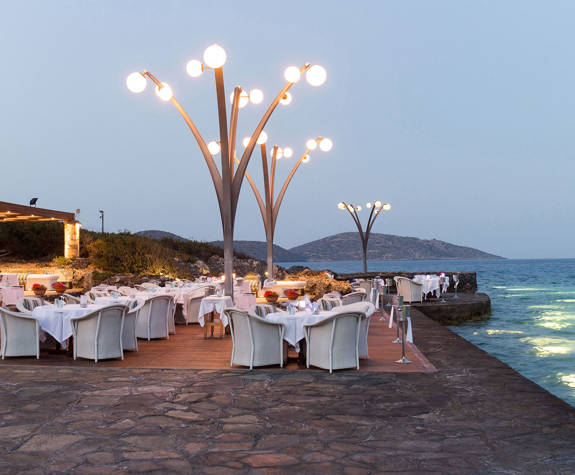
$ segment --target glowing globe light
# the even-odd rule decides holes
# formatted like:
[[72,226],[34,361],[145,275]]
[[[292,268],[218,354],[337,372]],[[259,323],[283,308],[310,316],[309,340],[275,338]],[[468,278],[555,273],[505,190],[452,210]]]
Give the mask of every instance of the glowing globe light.
[[339,204],[338,202],[338,207],[340,210],[344,210],[346,207],[345,203],[344,202],[340,202]]
[[206,65],[214,69],[220,68],[225,64],[227,57],[225,50],[217,44],[212,44],[204,51],[203,58]]
[[276,159],[281,159],[283,156],[283,152],[282,148],[278,147],[276,150]]
[[211,154],[214,155],[219,153],[221,148],[219,144],[217,142],[213,141],[212,141],[208,143],[207,147]]
[[173,93],[171,88],[167,83],[163,82],[161,82],[162,88],[161,86],[161,90],[157,85],[155,89],[156,94],[160,99],[164,101],[168,101],[173,97]]
[[293,150],[289,147],[285,147],[283,150],[283,157],[287,158],[291,158],[293,155]]
[[202,74],[203,70],[203,66],[201,62],[197,60],[193,59],[186,64],[186,71],[189,76],[194,78],[198,77]]
[[127,76],[126,85],[129,90],[134,93],[139,93],[145,90],[147,85],[147,81],[145,77],[141,73],[137,72],[134,72]]
[[249,94],[249,99],[252,104],[259,104],[263,101],[264,97],[264,96],[263,92],[259,89],[252,89]]
[[307,70],[306,75],[306,79],[310,85],[315,86],[320,86],[326,81],[327,77],[327,73],[323,66],[315,65]]
[[289,66],[284,72],[284,76],[285,80],[291,83],[296,83],[301,77],[301,73],[298,67],[294,66]]
[[377,208],[381,208],[382,206],[382,202],[378,200],[374,202],[374,206]]
[[387,211],[391,209],[391,205],[388,203],[386,203],[383,205],[383,209]]
[[306,156],[302,159],[302,163],[307,163],[311,160],[310,159],[309,155],[304,155]]
[[280,104],[285,105],[289,105],[292,101],[292,95],[290,92],[286,92],[280,100]]
[[368,208],[368,209],[372,207],[372,203],[371,202],[367,202],[369,203],[366,203],[366,208]]
[[315,150],[317,147],[317,143],[315,139],[310,139],[306,141],[306,148],[310,150]]
[[257,144],[261,145],[266,143],[268,139],[268,136],[266,132],[264,131],[262,131],[259,136],[257,140]]
[[248,146],[250,139],[250,137],[245,137],[242,141],[242,146],[243,144],[244,148]]
[[353,212],[354,211],[354,207],[352,205],[348,205],[348,207],[347,207],[350,212]]
[[322,151],[327,152],[331,150],[333,146],[333,142],[329,139],[328,138],[324,138],[319,142],[319,146]]

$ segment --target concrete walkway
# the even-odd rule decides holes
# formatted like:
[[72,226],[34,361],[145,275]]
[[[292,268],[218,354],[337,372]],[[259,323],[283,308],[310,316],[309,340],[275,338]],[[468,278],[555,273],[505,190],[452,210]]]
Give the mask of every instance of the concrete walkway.
[[575,469],[575,409],[514,372],[510,368],[414,310],[416,344],[439,371],[432,373],[378,373],[347,371],[332,375],[317,371],[170,370],[74,367],[0,366],[0,473],[118,473],[128,471],[222,473],[237,472],[346,473],[395,472],[480,473],[573,473]]

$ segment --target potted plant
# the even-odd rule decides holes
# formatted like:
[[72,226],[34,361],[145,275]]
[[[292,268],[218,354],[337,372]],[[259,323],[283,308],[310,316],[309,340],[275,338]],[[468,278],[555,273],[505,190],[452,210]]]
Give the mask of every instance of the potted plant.
[[264,297],[268,303],[272,304],[277,302],[278,300],[279,295],[275,291],[269,290],[264,293]]
[[45,295],[47,289],[45,285],[35,283],[32,287],[32,290],[36,296],[40,297]]
[[297,300],[299,296],[299,293],[295,290],[291,289],[287,289],[289,290],[284,291],[285,296],[289,299],[287,300],[293,301]]
[[57,282],[53,284],[52,283],[52,287],[58,294],[62,294],[67,290],[65,284],[64,284],[61,282]]

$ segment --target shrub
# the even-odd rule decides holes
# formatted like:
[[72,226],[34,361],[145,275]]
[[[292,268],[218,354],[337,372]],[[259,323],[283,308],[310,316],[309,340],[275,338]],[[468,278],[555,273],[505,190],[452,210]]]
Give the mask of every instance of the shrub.
[[287,280],[291,280],[306,281],[305,293],[311,295],[316,299],[321,297],[326,293],[333,291],[337,291],[343,294],[350,293],[352,289],[348,281],[340,281],[330,278],[327,271],[315,271],[307,269],[301,272],[293,274],[288,274],[286,277]]
[[64,247],[64,232],[63,223],[59,222],[10,222],[0,224],[0,247],[9,252],[8,257],[11,259],[18,259],[27,260],[51,258],[61,254]]
[[52,262],[54,266],[63,268],[68,267],[72,264],[72,259],[61,256],[59,256],[54,258]]

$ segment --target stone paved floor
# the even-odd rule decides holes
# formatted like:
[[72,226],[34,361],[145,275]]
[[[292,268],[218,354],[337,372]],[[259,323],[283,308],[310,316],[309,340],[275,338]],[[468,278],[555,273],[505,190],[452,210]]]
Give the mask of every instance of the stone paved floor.
[[223,473],[236,472],[349,473],[393,472],[482,473],[575,473],[575,409],[528,381],[497,360],[415,311],[414,316],[416,343],[438,369],[437,373],[402,374],[347,371],[332,375],[315,371],[174,370],[0,366],[0,473],[117,473],[125,471]]

